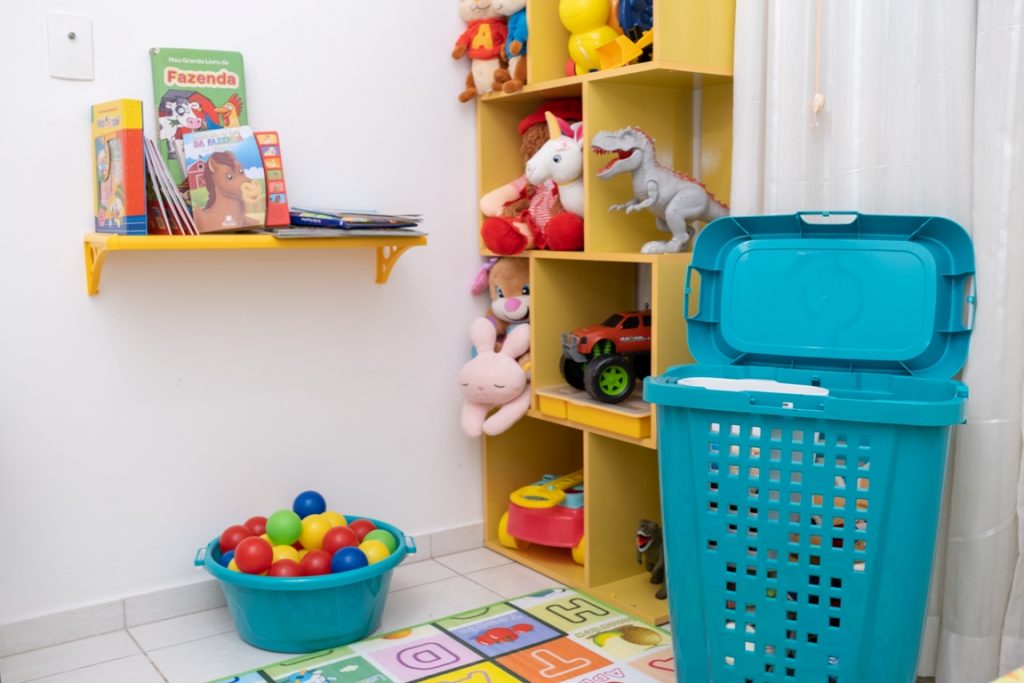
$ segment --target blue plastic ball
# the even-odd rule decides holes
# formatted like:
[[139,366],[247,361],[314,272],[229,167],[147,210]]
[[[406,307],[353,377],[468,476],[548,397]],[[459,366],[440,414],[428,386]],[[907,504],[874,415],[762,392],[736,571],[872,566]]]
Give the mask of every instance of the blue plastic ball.
[[354,570],[368,565],[368,560],[365,554],[359,548],[351,546],[346,546],[339,549],[333,554],[331,564],[331,572],[338,573]]
[[220,564],[225,567],[227,567],[233,558],[235,553],[233,549],[222,554],[220,560]]
[[309,490],[301,493],[295,498],[293,505],[293,510],[300,518],[304,518],[309,515],[314,514],[320,514],[326,511],[326,502],[322,495],[315,491]]

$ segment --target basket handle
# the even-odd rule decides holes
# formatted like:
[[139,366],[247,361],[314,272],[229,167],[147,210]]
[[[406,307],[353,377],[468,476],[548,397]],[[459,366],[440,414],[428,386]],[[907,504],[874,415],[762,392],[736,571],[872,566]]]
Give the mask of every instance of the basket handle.
[[194,565],[198,567],[204,566],[207,548],[205,546],[198,549],[194,561]]
[[696,266],[690,264],[687,268],[684,287],[684,319],[687,321],[693,320],[699,316],[700,312],[699,309],[691,315],[691,301],[692,293],[691,281],[693,272],[696,270]]
[[408,554],[415,554],[417,551],[415,540],[407,534],[404,538],[405,543],[408,549]]
[[849,224],[855,221],[860,214],[856,211],[800,211],[795,214],[805,223],[810,223],[816,225],[834,223],[833,221],[825,220],[808,220],[808,217],[813,217],[821,219],[828,219],[833,216],[852,217],[848,220],[838,221],[834,221],[837,224]]

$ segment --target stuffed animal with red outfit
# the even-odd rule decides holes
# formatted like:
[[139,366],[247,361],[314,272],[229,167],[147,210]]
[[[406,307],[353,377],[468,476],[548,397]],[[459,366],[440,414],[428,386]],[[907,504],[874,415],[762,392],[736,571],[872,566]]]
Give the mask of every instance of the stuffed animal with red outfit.
[[[480,201],[480,208],[485,217],[481,230],[484,245],[493,253],[506,256],[519,254],[527,249],[545,249],[563,251],[579,250],[583,248],[583,217],[566,211],[559,200],[557,184],[549,180],[537,186],[530,184],[525,174],[485,194]],[[524,166],[550,138],[545,114],[550,112],[567,124],[582,121],[581,101],[577,98],[565,98],[544,102],[532,113],[520,121],[518,129],[522,139],[521,150]]]
[[471,60],[471,69],[466,80],[466,87],[458,96],[459,102],[466,102],[478,95],[493,91],[495,71],[502,67],[501,56],[507,37],[507,18],[489,4],[483,5],[477,0],[460,0],[459,11],[461,18],[467,22],[467,28],[457,40],[451,56],[455,59],[459,59],[465,55]]

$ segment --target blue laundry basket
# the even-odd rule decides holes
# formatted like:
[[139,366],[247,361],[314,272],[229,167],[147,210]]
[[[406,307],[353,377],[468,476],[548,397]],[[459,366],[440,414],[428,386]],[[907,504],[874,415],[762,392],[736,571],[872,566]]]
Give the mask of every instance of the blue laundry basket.
[[848,214],[816,216],[799,215],[720,219],[707,226],[696,243],[687,285],[689,299],[701,285],[694,312],[687,308],[688,343],[699,364],[676,367],[645,382],[645,397],[657,405],[660,474],[670,611],[679,680],[686,683],[786,681],[832,683],[912,683],[926,605],[950,429],[962,421],[968,389],[952,379],[966,358],[973,313],[973,252],[968,235],[954,222],[939,218]]

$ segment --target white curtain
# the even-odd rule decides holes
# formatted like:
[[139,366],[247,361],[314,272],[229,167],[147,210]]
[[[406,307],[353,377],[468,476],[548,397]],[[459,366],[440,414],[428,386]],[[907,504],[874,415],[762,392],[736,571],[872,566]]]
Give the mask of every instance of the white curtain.
[[1024,546],[1024,481],[1021,477],[1021,413],[1024,372],[1024,0],[737,0],[736,27],[732,208],[734,215],[823,209],[947,216],[962,224],[973,235],[977,262],[979,308],[963,380],[970,386],[966,424],[956,429],[918,673],[936,676],[937,683],[984,683],[1024,663],[1024,566],[1019,549]]

